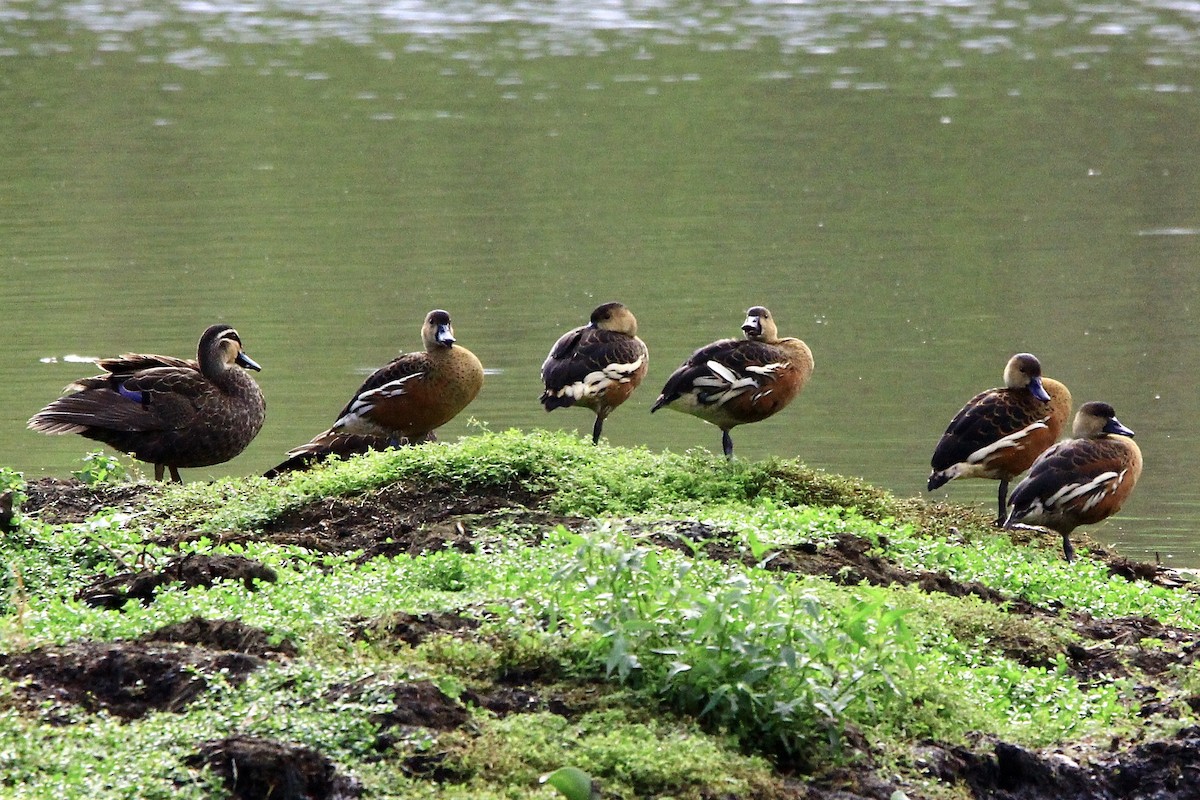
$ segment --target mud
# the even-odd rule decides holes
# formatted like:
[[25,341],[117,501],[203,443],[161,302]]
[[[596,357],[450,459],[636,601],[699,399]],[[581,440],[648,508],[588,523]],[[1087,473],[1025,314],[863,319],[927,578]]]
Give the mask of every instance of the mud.
[[715,530],[709,526],[693,522],[678,523],[676,531],[655,537],[659,545],[690,554],[698,541],[704,555],[715,560],[740,562],[748,566],[760,564],[764,569],[782,572],[822,576],[841,585],[855,585],[865,582],[874,585],[916,585],[925,592],[938,592],[957,597],[974,596],[987,602],[1005,606],[1018,613],[1036,613],[1039,609],[1024,601],[1004,594],[979,583],[958,581],[943,573],[909,570],[871,553],[876,546],[873,542],[850,533],[839,534],[835,542],[828,546],[805,543],[788,547],[774,548],[761,559],[756,559],[732,532]]
[[218,580],[240,580],[248,590],[254,590],[256,581],[274,582],[278,577],[273,570],[256,561],[241,556],[188,554],[170,561],[160,568],[124,573],[115,576],[101,578],[78,592],[75,598],[95,607],[119,609],[130,600],[137,600],[148,606],[156,593],[163,586],[175,586],[179,588],[210,587]]
[[271,637],[265,630],[234,620],[210,620],[199,617],[193,617],[182,622],[166,626],[140,637],[135,641],[143,643],[171,643],[191,645],[211,650],[235,652],[266,659],[278,660],[292,657],[297,654],[297,646],[287,637]]
[[[296,545],[317,552],[338,554],[361,550],[360,561],[403,554],[414,555],[448,549],[474,552],[476,530],[501,518],[514,517],[530,524],[546,524],[553,517],[536,509],[544,498],[516,485],[500,487],[436,486],[417,488],[397,484],[353,497],[327,498],[285,512],[258,531],[222,538],[225,542],[254,540]],[[196,537],[184,535],[180,541]]]
[[930,744],[922,748],[918,759],[929,775],[951,785],[965,785],[974,797],[999,800],[1193,800],[1200,796],[1200,728],[1191,727],[1182,730],[1172,739],[1090,754],[1086,763],[1059,752],[1040,753],[1002,742],[993,743],[990,752],[979,752],[960,747],[946,747]]
[[479,627],[479,620],[451,613],[433,613],[413,614],[399,612],[371,620],[361,619],[352,621],[351,630],[353,638],[378,642],[394,640],[414,647],[434,635],[459,635],[468,634]]
[[32,710],[45,703],[58,708],[58,714],[51,713],[51,721],[68,722],[72,712],[67,706],[77,706],[88,712],[104,711],[125,719],[138,719],[153,711],[177,712],[198,697],[208,686],[208,676],[222,672],[235,686],[263,663],[261,659],[246,654],[177,645],[134,642],[81,642],[58,647],[48,647],[0,657],[0,674],[17,683],[16,692]]
[[205,743],[198,752],[186,761],[189,766],[209,768],[222,778],[226,788],[235,800],[345,800],[362,797],[362,786],[352,778],[339,774],[332,762],[320,753],[306,747],[246,736],[234,736]]
[[294,656],[296,647],[287,639],[275,643],[265,631],[234,620],[210,621],[198,617],[161,628],[134,640],[109,642],[81,642],[0,656],[0,674],[17,683],[15,694],[31,710],[48,703],[51,721],[69,722],[72,705],[89,712],[102,710],[124,719],[137,719],[153,711],[179,712],[208,687],[208,676],[221,673],[235,686],[267,660]]
[[150,484],[119,484],[90,486],[76,479],[44,478],[27,482],[24,491],[26,498],[20,505],[20,514],[28,516],[37,516],[41,521],[54,524],[79,523],[106,509],[114,509],[120,511],[131,511],[140,506],[143,498],[157,490]]

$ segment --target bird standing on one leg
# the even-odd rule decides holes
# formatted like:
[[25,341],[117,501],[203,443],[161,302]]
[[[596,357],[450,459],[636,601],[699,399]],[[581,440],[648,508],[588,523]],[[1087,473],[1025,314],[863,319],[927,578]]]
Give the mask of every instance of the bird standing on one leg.
[[957,477],[999,479],[997,525],[1004,523],[1009,481],[1030,467],[1036,458],[1057,440],[1070,414],[1072,401],[1069,390],[1060,382],[1043,377],[1040,362],[1031,353],[1019,353],[1010,358],[1004,372],[1005,386],[984,391],[972,398],[955,416],[940,439],[932,457],[928,491],[934,490]]
[[645,376],[648,364],[648,351],[644,342],[637,337],[637,320],[628,308],[620,302],[609,302],[599,306],[592,312],[589,323],[563,334],[551,349],[541,368],[541,375],[545,388],[539,400],[548,412],[558,408],[576,405],[592,409],[596,416],[592,434],[593,444],[598,443],[605,419],[617,407],[627,400]]
[[1093,401],[1082,405],[1073,423],[1073,439],[1060,442],[1042,454],[1032,466],[1029,475],[1016,486],[1009,500],[1011,510],[1005,524],[1010,525],[1018,521],[1050,528],[1062,535],[1064,557],[1071,562],[1074,557],[1074,548],[1070,541],[1070,533],[1080,525],[1097,523],[1119,511],[1139,479],[1142,469],[1142,457],[1139,446],[1133,441],[1134,432],[1120,423],[1111,404]]
[[730,431],[734,426],[764,420],[787,406],[803,388],[813,371],[814,363],[811,351],[803,341],[795,338],[780,338],[772,315],[766,307],[756,306],[749,309],[742,327],[746,339],[722,339],[696,350],[668,379],[650,412],[666,407],[692,415],[717,426],[722,432],[722,448],[726,458],[733,458],[733,446]]
[[101,442],[155,466],[155,480],[162,480],[168,468],[173,481],[180,482],[179,468],[202,467],[222,463],[241,453],[262,427],[265,417],[265,401],[259,388],[246,370],[260,370],[260,366],[245,354],[237,331],[227,324],[211,325],[199,339],[196,361],[152,354],[126,354],[96,362],[107,373],[77,381],[66,388],[69,393],[47,405],[29,420],[28,428],[50,434],[76,433]]
[[475,398],[482,387],[484,376],[482,364],[473,353],[457,343],[449,314],[440,308],[426,314],[421,330],[424,351],[402,354],[374,372],[365,380],[339,414],[332,426],[308,442],[289,451],[287,460],[265,473],[265,477],[275,477],[285,472],[303,468],[334,455],[343,457],[391,447],[435,439],[433,431],[451,420]]

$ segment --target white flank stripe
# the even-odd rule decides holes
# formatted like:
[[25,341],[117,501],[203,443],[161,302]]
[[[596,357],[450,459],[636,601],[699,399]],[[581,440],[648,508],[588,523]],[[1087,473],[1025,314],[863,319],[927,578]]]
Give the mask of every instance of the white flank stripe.
[[996,453],[1010,448],[1019,446],[1023,439],[1035,430],[1048,428],[1045,418],[1013,433],[1001,438],[990,444],[971,453],[966,463],[975,464],[981,463]]
[[379,398],[388,398],[403,395],[406,390],[406,382],[413,380],[418,380],[426,374],[419,372],[408,375],[375,388],[359,396],[356,406],[360,403],[370,403]]
[[1079,483],[1066,485],[1046,500],[1046,506],[1054,508],[1065,507],[1079,498],[1094,493],[1098,493],[1097,498],[1085,504],[1085,509],[1089,508],[1105,496],[1110,490],[1104,485],[1115,479],[1118,484],[1123,473],[1110,472],[1103,473],[1090,481],[1085,483]]
[[785,369],[789,366],[788,362],[776,362],[759,366],[747,366],[745,371],[767,376],[772,376],[777,372]]
[[640,369],[644,361],[643,357],[640,357],[633,362],[625,364],[611,364],[604,367],[602,373],[610,379],[616,380],[622,383],[627,383],[631,379],[632,375]]

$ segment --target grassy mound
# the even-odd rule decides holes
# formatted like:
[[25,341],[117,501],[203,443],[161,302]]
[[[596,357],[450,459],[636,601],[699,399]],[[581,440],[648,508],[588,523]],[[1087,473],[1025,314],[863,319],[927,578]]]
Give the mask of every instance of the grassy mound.
[[[0,474],[18,493],[17,529],[0,540],[0,788],[12,797],[109,798],[138,785],[140,797],[254,796],[252,787],[287,785],[307,796],[530,798],[557,796],[538,776],[570,764],[597,778],[607,797],[805,797],[816,786],[916,797],[968,797],[1004,746],[1067,754],[1093,787],[1111,777],[1088,771],[1093,748],[1171,739],[1195,722],[1200,690],[1190,659],[1200,648],[1200,613],[1189,585],[1153,569],[1126,574],[1103,552],[1068,566],[1051,540],[1015,539],[970,510],[922,503],[789,461],[729,462],[705,453],[672,454],[591,445],[567,434],[505,432],[375,454],[270,481],[253,478],[165,487],[111,482],[122,470],[94,456],[80,476],[100,482],[23,484],[17,474]],[[220,639],[177,632],[224,630]]]

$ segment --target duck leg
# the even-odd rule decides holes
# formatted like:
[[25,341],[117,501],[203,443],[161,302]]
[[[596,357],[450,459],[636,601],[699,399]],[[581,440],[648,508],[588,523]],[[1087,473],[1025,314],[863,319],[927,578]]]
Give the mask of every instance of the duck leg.
[[601,435],[603,425],[605,417],[601,414],[597,414],[592,433],[593,445],[597,444]]
[[728,430],[722,430],[722,443],[724,455],[728,459],[733,459],[733,444]]
[[1062,533],[1063,545],[1063,550],[1066,561],[1073,562],[1075,555],[1075,550],[1069,538],[1069,533]]
[[1007,516],[1005,512],[1007,502],[1007,498],[1009,483],[1009,479],[1001,479],[999,483],[998,498],[998,515],[994,524],[1001,527],[1005,527]]
[[164,477],[165,469],[165,465],[156,463],[154,466],[155,474],[155,481],[159,482],[163,481]]
[[176,483],[182,483],[181,477],[177,467],[175,466],[170,466],[169,469],[171,480]]

